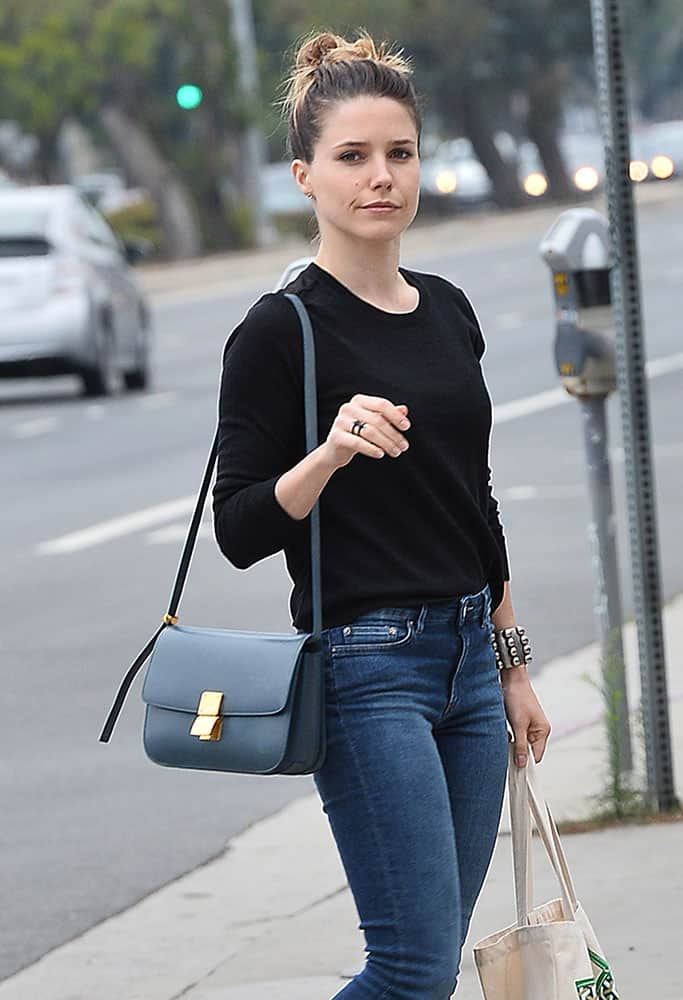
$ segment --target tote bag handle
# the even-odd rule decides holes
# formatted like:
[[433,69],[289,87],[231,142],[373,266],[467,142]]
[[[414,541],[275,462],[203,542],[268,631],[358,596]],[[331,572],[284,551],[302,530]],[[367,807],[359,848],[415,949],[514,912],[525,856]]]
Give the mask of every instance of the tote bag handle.
[[520,768],[514,764],[513,751],[511,746],[508,778],[515,898],[518,927],[525,926],[529,923],[528,916],[533,906],[533,884],[531,854],[531,827],[530,820],[532,816],[544,848],[559,884],[566,918],[573,919],[578,905],[576,893],[566,857],[553,816],[541,790],[535,761],[530,750],[526,767]]

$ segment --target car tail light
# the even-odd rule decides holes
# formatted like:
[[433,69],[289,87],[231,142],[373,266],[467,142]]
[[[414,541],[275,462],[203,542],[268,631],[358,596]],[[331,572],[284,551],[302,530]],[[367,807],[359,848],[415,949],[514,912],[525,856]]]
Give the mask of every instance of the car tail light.
[[87,276],[86,268],[81,261],[77,258],[66,255],[55,256],[55,263],[53,293],[62,294],[82,291],[85,287]]

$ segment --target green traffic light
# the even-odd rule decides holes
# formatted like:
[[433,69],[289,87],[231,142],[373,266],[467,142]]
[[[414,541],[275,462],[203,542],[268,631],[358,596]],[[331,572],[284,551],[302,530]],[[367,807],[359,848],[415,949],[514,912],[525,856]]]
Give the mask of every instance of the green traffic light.
[[199,106],[203,98],[203,92],[198,86],[187,84],[179,87],[176,93],[176,100],[178,105],[184,109],[193,109]]

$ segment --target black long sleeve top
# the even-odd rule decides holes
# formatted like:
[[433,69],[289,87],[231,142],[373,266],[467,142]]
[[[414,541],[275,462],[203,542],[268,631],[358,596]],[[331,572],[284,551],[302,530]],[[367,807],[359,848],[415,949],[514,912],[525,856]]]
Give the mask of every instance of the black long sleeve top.
[[510,578],[505,539],[488,465],[492,410],[480,363],[485,345],[479,322],[464,291],[443,277],[400,267],[401,275],[420,291],[418,306],[410,313],[389,313],[360,298],[314,261],[282,290],[261,295],[233,331],[225,347],[219,399],[219,447],[213,505],[215,534],[221,551],[234,566],[243,569],[282,549],[293,585],[290,597],[291,622],[296,629],[311,630],[310,518],[293,519],[273,494],[276,480],[305,456],[302,338],[298,314],[283,292],[296,292],[308,309],[313,328],[316,357],[319,443],[324,443],[342,403],[359,393],[385,397],[395,404],[406,403],[411,426],[404,434],[411,446],[398,457],[375,458],[359,454],[333,474],[320,496],[321,558],[323,629],[348,622],[363,613],[385,606],[405,606],[477,592],[489,582],[494,611],[502,598],[504,581]]

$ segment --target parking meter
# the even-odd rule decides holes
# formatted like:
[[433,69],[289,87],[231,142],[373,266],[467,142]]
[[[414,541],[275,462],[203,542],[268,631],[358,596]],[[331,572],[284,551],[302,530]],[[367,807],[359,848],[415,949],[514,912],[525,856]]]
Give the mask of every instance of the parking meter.
[[548,230],[539,247],[540,253],[551,269],[556,309],[555,361],[562,382],[569,393],[576,396],[605,396],[616,389],[615,333],[612,314],[609,278],[610,260],[607,223],[599,213],[590,208],[575,208],[563,212]]
[[610,737],[611,750],[616,748],[620,772],[627,776],[633,768],[621,626],[622,617],[616,545],[616,530],[609,458],[606,402],[608,394],[616,389],[616,332],[612,316],[609,276],[611,267],[607,223],[598,212],[587,208],[575,208],[562,213],[543,238],[539,250],[552,272],[556,314],[555,359],[558,372],[567,391],[577,398],[581,411],[592,514],[589,529],[595,575],[595,612],[601,640],[603,683],[615,712],[614,732]]

